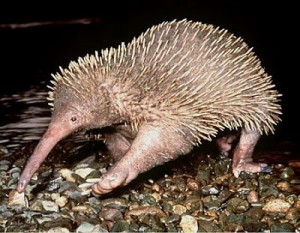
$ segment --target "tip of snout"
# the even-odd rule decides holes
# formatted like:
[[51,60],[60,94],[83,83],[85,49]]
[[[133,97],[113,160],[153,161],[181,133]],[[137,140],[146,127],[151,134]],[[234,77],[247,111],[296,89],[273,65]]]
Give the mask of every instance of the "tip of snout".
[[20,193],[24,192],[25,186],[24,182],[19,182],[17,188],[17,192]]

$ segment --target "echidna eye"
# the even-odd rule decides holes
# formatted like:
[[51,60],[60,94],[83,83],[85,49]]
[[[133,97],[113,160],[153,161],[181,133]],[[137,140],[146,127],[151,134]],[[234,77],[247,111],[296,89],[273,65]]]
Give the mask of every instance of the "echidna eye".
[[75,117],[71,117],[71,121],[74,122],[78,119]]

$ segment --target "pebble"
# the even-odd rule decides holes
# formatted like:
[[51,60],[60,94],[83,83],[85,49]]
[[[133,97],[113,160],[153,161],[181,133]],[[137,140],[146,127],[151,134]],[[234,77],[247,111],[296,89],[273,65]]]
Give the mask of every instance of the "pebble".
[[140,207],[130,210],[125,214],[125,219],[128,219],[130,215],[137,216],[149,214],[152,215],[156,215],[161,218],[164,217],[166,217],[166,215],[162,210],[157,207],[153,206],[140,206]]
[[8,164],[5,164],[0,166],[0,171],[4,171],[8,170],[9,166]]
[[151,194],[152,196],[155,200],[157,202],[161,200],[161,195],[158,193],[153,193]]
[[95,169],[89,168],[79,168],[81,169],[77,169],[75,172],[75,174],[76,174],[85,179],[91,172],[95,171]]
[[120,208],[127,208],[128,206],[128,201],[124,198],[110,198],[106,199],[102,201],[102,205],[105,207]]
[[198,224],[196,219],[192,216],[188,215],[183,215],[185,216],[182,216],[180,223],[180,227],[181,227],[184,233],[197,233],[198,231]]
[[259,197],[257,192],[253,190],[251,190],[247,195],[247,201],[250,203],[255,203],[259,201]]
[[95,225],[92,224],[88,222],[82,222],[76,230],[75,232],[78,233],[84,233],[89,232],[89,233],[108,232],[106,229],[102,228],[99,224]]
[[291,190],[291,188],[289,182],[285,181],[281,181],[277,183],[276,187],[280,190],[284,192],[292,191]]
[[274,199],[269,201],[263,206],[262,210],[268,213],[280,213],[288,211],[288,210],[291,206],[292,205],[288,202],[284,200],[280,199]]
[[76,180],[72,175],[74,174],[72,170],[71,172],[71,170],[66,168],[63,168],[59,170],[58,173],[61,174],[62,177],[66,179],[66,181],[74,183],[76,182]]
[[102,209],[100,213],[99,212],[99,217],[102,219],[110,221],[113,221],[122,220],[123,218],[122,212],[118,209],[113,208],[109,208],[107,209]]
[[25,198],[25,194],[24,192],[20,193],[19,194],[16,190],[12,190],[9,194],[8,201],[8,206],[11,207],[15,205],[18,206],[24,207],[28,207],[28,201],[26,196]]
[[89,213],[91,210],[88,206],[80,205],[76,206],[74,206],[72,207],[72,211],[78,212]]
[[54,212],[58,212],[59,210],[59,208],[57,204],[51,201],[49,201],[45,200],[41,202],[43,209],[47,211]]
[[285,216],[285,219],[290,220],[294,222],[298,220],[299,218],[300,220],[300,209],[293,207],[291,208],[287,211],[287,212]]
[[56,228],[52,228],[47,231],[47,233],[69,233],[70,232],[67,228],[61,227],[54,227]]
[[178,204],[176,205],[174,205],[173,208],[173,213],[179,215],[180,215],[184,214],[187,210],[187,208],[185,206]]
[[0,155],[5,155],[9,153],[8,149],[4,146],[0,144]]
[[62,197],[57,197],[59,198],[55,199],[55,203],[60,207],[64,207],[68,202],[68,198],[65,196],[60,196]]

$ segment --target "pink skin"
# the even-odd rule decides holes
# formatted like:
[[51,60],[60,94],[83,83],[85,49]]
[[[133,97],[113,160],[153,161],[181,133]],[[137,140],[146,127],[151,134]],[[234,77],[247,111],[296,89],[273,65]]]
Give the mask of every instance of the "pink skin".
[[237,138],[237,134],[231,134],[231,133],[227,135],[216,139],[217,146],[221,154],[228,154],[232,148],[233,141],[234,142]]
[[[127,143],[119,143],[124,140],[120,138],[118,143],[116,140],[115,145],[120,147],[119,151],[123,151],[124,155],[120,159],[107,173],[102,176],[100,181],[92,187],[92,193],[96,196],[110,192],[117,187],[126,185],[135,178],[138,174],[146,171],[155,166],[177,158],[179,155],[188,153],[193,147],[189,139],[175,131],[167,128],[162,124],[156,121],[155,124],[146,124],[141,126],[137,134],[130,147],[127,147]],[[114,139],[118,139],[115,136]]]

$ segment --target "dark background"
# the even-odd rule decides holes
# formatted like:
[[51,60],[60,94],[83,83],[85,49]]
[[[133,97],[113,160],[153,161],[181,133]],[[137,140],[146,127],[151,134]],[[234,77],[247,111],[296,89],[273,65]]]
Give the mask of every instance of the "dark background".
[[[16,3],[0,7],[0,71],[0,97],[28,90],[33,85],[38,85],[42,81],[49,81],[51,73],[55,73],[59,66],[67,66],[70,60],[75,60],[80,56],[111,46],[117,46],[121,41],[129,42],[133,37],[138,35],[149,27],[162,21],[185,18],[212,24],[225,28],[244,39],[254,50],[260,59],[267,72],[272,76],[277,89],[282,93],[283,121],[278,125],[276,135],[272,136],[281,140],[290,140],[298,142],[299,138],[298,134],[299,124],[297,112],[298,108],[299,92],[297,79],[299,78],[299,43],[298,30],[299,13],[295,3],[287,1],[272,1],[269,5],[264,1],[191,1],[162,0],[158,1],[121,2],[117,1],[108,3],[101,1],[95,2],[70,3],[67,8],[53,2],[49,3],[41,1],[40,5],[32,5]],[[41,26],[11,29],[7,26],[14,24],[19,25],[34,22],[45,22],[50,20],[54,23],[47,26]],[[67,20],[91,18],[94,23],[85,25],[74,24],[66,25]],[[54,24],[59,21],[66,23]]]

